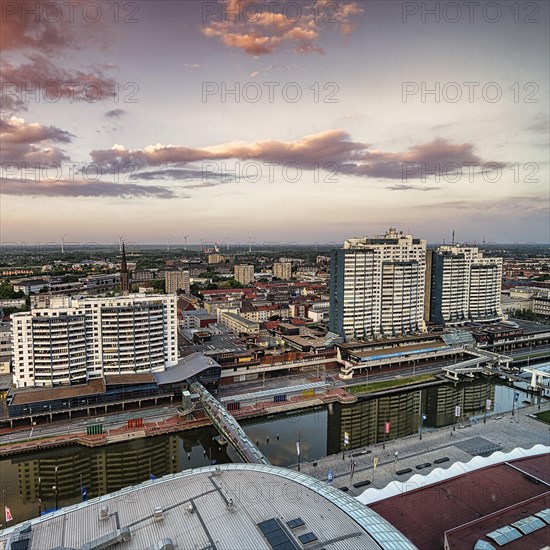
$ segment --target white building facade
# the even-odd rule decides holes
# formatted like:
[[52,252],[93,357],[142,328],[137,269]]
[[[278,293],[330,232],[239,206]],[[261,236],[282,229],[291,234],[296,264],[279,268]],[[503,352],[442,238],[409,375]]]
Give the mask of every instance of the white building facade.
[[417,239],[391,228],[386,234],[381,236],[349,239],[344,244],[344,248],[333,252],[331,258],[330,301],[329,330],[349,339],[367,339],[382,336],[388,337],[419,332],[425,329],[423,308],[424,301],[426,240]]
[[475,247],[469,247],[457,245],[439,246],[433,254],[431,276],[431,306],[430,320],[439,324],[454,325],[470,321],[494,321],[502,319],[503,315],[501,305],[502,258],[492,257],[486,257]]
[[74,298],[68,297],[53,298],[47,308],[35,308],[30,311],[12,315],[13,345],[13,372],[14,382],[17,387],[49,387],[83,382],[110,374],[129,374],[146,371],[161,371],[178,363],[177,334],[177,308],[175,296],[131,294],[127,296]]

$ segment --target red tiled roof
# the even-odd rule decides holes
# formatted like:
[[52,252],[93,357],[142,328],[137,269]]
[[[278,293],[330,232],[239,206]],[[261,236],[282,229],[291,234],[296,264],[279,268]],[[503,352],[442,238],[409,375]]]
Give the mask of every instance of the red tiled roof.
[[299,318],[291,318],[290,321],[291,324],[297,326],[302,326],[307,324],[307,322],[305,319]]

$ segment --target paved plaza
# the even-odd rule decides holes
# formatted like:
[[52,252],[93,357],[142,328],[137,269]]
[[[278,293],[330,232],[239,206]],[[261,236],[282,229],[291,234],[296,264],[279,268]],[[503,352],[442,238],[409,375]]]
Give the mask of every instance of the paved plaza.
[[[512,418],[511,413],[486,418],[487,422],[480,421],[476,423],[457,427],[455,432],[451,426],[423,433],[421,441],[418,434],[386,442],[385,449],[379,444],[346,452],[344,461],[341,453],[317,460],[315,467],[313,462],[301,463],[301,472],[326,481],[329,468],[332,469],[334,487],[349,487],[349,493],[356,496],[371,487],[382,488],[392,481],[406,481],[415,474],[428,474],[436,467],[447,468],[456,462],[468,462],[475,455],[485,455],[497,450],[507,452],[517,447],[530,448],[536,444],[550,445],[550,425],[528,416],[539,411],[537,405],[523,408]],[[367,480],[372,482],[367,486],[354,489],[353,484]],[[356,463],[353,478],[350,480],[350,463],[353,459]],[[378,465],[373,479],[373,466],[374,458],[378,458]],[[446,457],[450,460],[434,465],[434,461]],[[399,475],[395,472],[411,468],[409,473]],[[428,467],[418,470],[416,466],[430,462]],[[550,409],[550,404],[544,403],[540,410]],[[358,454],[363,451],[372,451],[366,454]]]

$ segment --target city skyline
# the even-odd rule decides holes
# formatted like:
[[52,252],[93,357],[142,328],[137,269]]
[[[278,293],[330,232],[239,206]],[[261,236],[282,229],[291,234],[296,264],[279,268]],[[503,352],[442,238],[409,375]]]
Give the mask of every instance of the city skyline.
[[283,3],[226,0],[197,2],[91,2],[74,4],[72,14],[63,2],[2,3],[1,190],[1,242],[6,243],[61,242],[60,234],[77,243],[115,243],[121,234],[134,243],[183,243],[186,234],[190,243],[274,243],[340,243],[352,236],[375,235],[392,226],[434,242],[451,241],[451,231],[456,230],[457,242],[549,243],[548,213],[548,3],[534,1],[532,11],[514,11],[512,2],[492,3],[470,12],[462,2],[460,15],[440,6],[438,16],[425,12],[424,2],[377,2],[310,0]]

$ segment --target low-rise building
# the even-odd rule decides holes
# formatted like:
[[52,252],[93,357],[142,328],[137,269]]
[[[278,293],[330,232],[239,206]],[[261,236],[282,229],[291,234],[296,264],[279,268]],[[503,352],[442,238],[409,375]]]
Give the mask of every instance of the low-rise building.
[[199,310],[184,311],[182,314],[182,328],[186,330],[197,329],[206,327],[209,325],[217,322],[217,318],[204,309],[197,309]]
[[550,291],[541,291],[538,295],[534,296],[533,301],[533,312],[539,317],[546,319],[550,319]]
[[309,308],[307,316],[314,322],[329,322],[329,317],[330,305],[319,305],[315,304]]
[[37,293],[45,289],[49,291],[50,285],[50,280],[45,278],[39,278],[35,279],[26,279],[18,281],[14,285],[14,292],[24,292],[24,294],[28,295],[31,293]]
[[260,323],[258,322],[249,320],[243,317],[234,311],[222,310],[218,312],[218,322],[226,328],[236,333],[244,333],[251,334],[259,332],[260,328]]
[[15,298],[13,299],[4,299],[0,300],[0,309],[6,308],[15,309],[20,309],[24,308],[26,304],[26,300],[24,298],[18,299],[20,298]]

